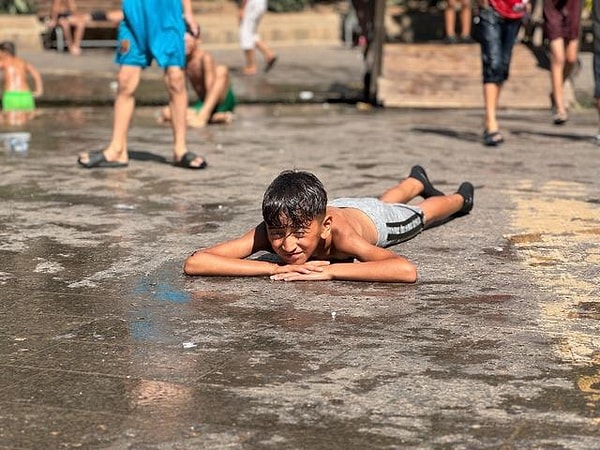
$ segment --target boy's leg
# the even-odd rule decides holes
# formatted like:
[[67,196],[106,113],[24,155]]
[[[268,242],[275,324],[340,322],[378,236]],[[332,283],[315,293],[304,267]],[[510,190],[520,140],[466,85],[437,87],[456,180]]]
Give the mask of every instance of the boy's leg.
[[[180,162],[187,152],[186,139],[186,119],[188,99],[185,81],[185,73],[182,68],[172,66],[165,69],[165,81],[169,94],[170,100],[169,105],[171,113],[171,124],[173,132],[174,144],[173,153],[175,162]],[[189,167],[201,167],[205,162],[202,157],[198,156],[194,160],[189,162]]]
[[461,38],[465,39],[470,38],[471,32],[471,23],[472,17],[471,4],[470,0],[462,0],[461,3],[460,19],[461,23]]
[[[135,66],[121,66],[118,76],[118,92],[114,106],[114,111],[113,130],[111,142],[103,152],[106,160],[110,162],[119,162],[128,163],[127,135],[135,106],[135,99],[134,95],[139,82],[142,68]],[[79,155],[79,162],[85,165],[89,160],[89,153],[84,153]]]
[[499,131],[499,126],[497,121],[496,112],[501,89],[501,85],[496,83],[485,83],[483,86],[485,110],[485,129],[491,133]]
[[206,89],[206,93],[202,108],[193,117],[188,123],[193,127],[203,127],[207,125],[211,119],[212,112],[223,99],[227,91],[229,84],[229,72],[227,67],[223,65],[215,66],[212,57],[204,59],[203,67],[205,71]]
[[456,0],[448,0],[446,8],[444,12],[444,18],[445,32],[446,38],[455,38],[455,32],[456,22],[455,24],[456,16]]
[[88,20],[92,20],[89,14],[84,14],[80,15],[78,14],[70,17],[74,26],[74,30],[72,47],[69,48],[70,53],[78,57],[81,53],[81,42],[82,42]]
[[276,58],[275,54],[265,42],[260,39],[258,39],[255,44],[257,49],[260,51],[264,58],[267,63],[268,64],[272,63]]
[[565,64],[563,76],[563,80],[567,80],[573,73],[577,67],[578,59],[579,42],[578,39],[574,39],[567,42],[565,50]]
[[422,209],[424,217],[424,225],[428,226],[444,220],[457,213],[464,214],[470,212],[473,206],[473,196],[474,190],[471,183],[466,182],[461,185],[456,193],[443,196],[439,196],[431,197],[422,201],[418,206]]
[[246,49],[245,51],[244,49],[245,61],[245,66],[243,69],[243,73],[246,75],[252,75],[257,73],[257,69],[255,59],[255,53],[254,49]]
[[556,114],[566,114],[566,109],[564,103],[563,89],[565,65],[565,45],[563,37],[552,40],[550,43],[550,67],[553,102]]
[[444,194],[433,187],[430,182],[425,171],[422,167],[417,165],[412,168],[410,175],[395,186],[389,189],[380,196],[378,199],[386,203],[407,203],[411,200],[420,195],[426,197],[439,196],[443,196]]

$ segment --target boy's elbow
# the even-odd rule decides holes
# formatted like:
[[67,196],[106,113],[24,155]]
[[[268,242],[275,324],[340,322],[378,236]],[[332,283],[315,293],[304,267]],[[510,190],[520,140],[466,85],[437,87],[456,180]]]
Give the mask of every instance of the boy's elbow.
[[414,283],[416,282],[418,278],[418,274],[417,269],[415,266],[412,266],[408,272],[406,282],[410,283]]
[[413,264],[411,263],[407,263],[403,265],[401,281],[403,282],[410,283],[414,283],[417,281],[418,275],[417,267]]
[[197,275],[201,275],[202,273],[200,261],[200,253],[197,252],[186,258],[184,262],[183,269],[184,274],[192,276]]

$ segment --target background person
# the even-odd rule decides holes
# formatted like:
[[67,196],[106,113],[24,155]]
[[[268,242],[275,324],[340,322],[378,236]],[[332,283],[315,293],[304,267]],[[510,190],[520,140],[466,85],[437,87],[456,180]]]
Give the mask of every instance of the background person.
[[241,0],[240,7],[238,11],[239,23],[239,37],[240,45],[244,53],[245,63],[242,73],[246,75],[252,75],[258,72],[255,55],[255,48],[263,55],[265,62],[264,72],[271,70],[277,59],[276,55],[259,36],[257,32],[258,26],[261,19],[267,9],[267,0]]
[[[203,127],[210,123],[229,123],[233,118],[233,113],[236,103],[236,99],[231,86],[228,66],[216,63],[212,55],[207,51],[200,48],[200,34],[194,36],[189,29],[185,35],[187,59],[185,73],[198,98],[187,111],[187,125],[194,127]],[[159,121],[171,121],[170,107],[164,107],[161,111]]]
[[[471,4],[471,0],[447,0],[447,4],[444,13],[445,35],[445,42],[450,44],[457,43],[473,43],[474,41],[471,36],[471,23],[472,17]],[[457,40],[456,33],[456,24],[457,8],[460,4],[460,10],[458,14],[460,21],[460,36]]]
[[[35,115],[35,98],[40,97],[43,93],[43,84],[41,76],[39,72],[33,65],[22,59],[16,56],[16,48],[13,42],[8,41],[0,42],[0,70],[3,80],[2,105],[2,113],[3,121],[11,125],[22,125]],[[33,83],[33,91],[28,81],[28,76],[32,77]]]
[[497,146],[505,141],[500,131],[496,115],[501,88],[509,76],[509,71],[513,48],[521,25],[522,18],[526,12],[526,3],[515,3],[515,0],[480,0],[480,38],[482,62],[484,107],[485,109],[483,143],[487,146]]
[[567,122],[568,118],[567,108],[564,96],[564,84],[573,74],[578,62],[578,52],[581,14],[582,8],[581,0],[543,0],[544,34],[549,41],[550,55],[550,69],[552,90],[551,96],[553,123],[557,125],[561,125]]
[[186,59],[184,38],[185,24],[182,18],[189,24],[194,33],[198,33],[198,26],[192,14],[191,0],[123,0],[124,19],[119,25],[119,46],[115,60],[120,66],[118,77],[118,90],[114,108],[113,134],[109,145],[102,151],[86,152],[79,155],[78,162],[83,168],[124,167],[129,163],[127,136],[135,105],[135,92],[139,84],[142,70],[147,67],[155,60],[159,66],[164,69],[164,77],[170,100],[171,120],[174,141],[173,148],[173,163],[177,166],[193,169],[201,169],[206,167],[206,161],[200,156],[187,150],[186,139],[186,111],[188,101],[184,68]]

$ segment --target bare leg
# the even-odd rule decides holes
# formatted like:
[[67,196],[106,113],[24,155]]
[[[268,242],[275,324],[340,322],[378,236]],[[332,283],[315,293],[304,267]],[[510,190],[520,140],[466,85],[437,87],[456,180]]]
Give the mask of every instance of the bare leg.
[[169,106],[171,114],[171,120],[174,142],[174,157],[177,162],[186,151],[186,114],[188,97],[185,85],[185,75],[183,69],[176,67],[168,67],[165,71],[164,79],[169,95]]
[[232,122],[234,116],[233,112],[229,111],[224,111],[226,112],[218,112],[213,114],[210,120],[210,123],[217,124],[228,124]]
[[551,74],[552,94],[555,111],[557,117],[561,115],[566,116],[566,109],[564,101],[564,94],[563,89],[565,66],[565,44],[562,38],[551,40],[550,45],[550,68]]
[[424,216],[424,225],[426,226],[445,219],[461,210],[465,202],[464,198],[460,193],[448,194],[450,195],[431,197],[424,200],[417,205],[422,209]]
[[222,64],[214,68],[214,60],[208,54],[205,58],[203,66],[205,70],[206,94],[204,99],[202,108],[196,113],[188,123],[191,127],[203,127],[211,121],[211,114],[219,103],[224,97],[227,91],[229,84],[229,71],[227,67]]
[[256,41],[256,48],[260,51],[264,58],[267,62],[271,61],[276,57],[275,53],[271,50],[265,42],[260,39]]
[[576,38],[575,40],[568,41],[565,50],[565,66],[563,74],[563,80],[566,80],[573,75],[573,73],[577,65],[578,57],[579,42]]
[[255,60],[255,53],[254,49],[245,49],[244,52],[246,64],[242,71],[244,74],[248,75],[252,75],[257,73],[257,68]]
[[389,189],[380,196],[378,199],[386,203],[407,203],[411,200],[420,195],[424,188],[423,183],[416,179],[409,176],[408,178],[404,179],[395,186]]
[[70,18],[64,17],[66,18],[63,18],[59,19],[58,23],[62,29],[65,42],[70,52],[73,45],[73,38],[71,30],[71,23]]
[[484,83],[483,87],[485,108],[485,129],[489,132],[493,132],[498,131],[499,128],[496,116],[496,112],[501,88],[501,84],[491,83]]
[[456,0],[448,0],[446,8],[444,12],[445,32],[447,38],[451,38],[455,37],[456,17]]
[[[135,99],[134,95],[140,80],[141,68],[133,66],[121,66],[118,76],[119,87],[114,107],[114,111],[113,132],[111,141],[107,148],[103,152],[107,161],[116,161],[124,163],[128,163],[127,135],[135,106]],[[79,159],[82,164],[86,164],[89,160],[89,153],[84,153],[79,155]]]
[[166,107],[161,108],[160,115],[158,119],[159,124],[160,123],[167,122],[171,120],[171,111],[169,106],[164,106]]
[[[178,67],[168,67],[165,72],[165,81],[169,94],[170,100],[169,105],[171,113],[171,124],[173,132],[174,142],[174,147],[173,152],[175,161],[179,162],[187,151],[186,140],[186,118],[188,99],[185,81],[185,73],[183,69]],[[191,167],[200,167],[205,161],[199,156],[189,163]]]
[[472,18],[471,5],[470,1],[463,0],[461,3],[460,19],[461,25],[461,38],[469,38],[471,34],[471,22]]
[[69,50],[72,55],[79,56],[81,53],[81,44],[85,30],[87,21],[87,16],[70,16],[71,22],[75,28],[73,38],[72,46],[69,47]]

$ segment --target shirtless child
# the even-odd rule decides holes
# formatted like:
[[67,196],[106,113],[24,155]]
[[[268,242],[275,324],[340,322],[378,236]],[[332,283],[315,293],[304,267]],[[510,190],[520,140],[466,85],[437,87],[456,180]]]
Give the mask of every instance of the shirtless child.
[[[229,70],[227,66],[215,63],[213,56],[208,52],[198,47],[200,41],[199,34],[193,35],[188,28],[185,35],[186,53],[186,75],[192,87],[198,96],[198,100],[187,109],[187,124],[192,127],[200,128],[204,127],[209,123],[230,123],[233,118],[233,111],[237,103],[230,83]],[[159,122],[171,121],[170,107],[164,107],[159,118]]]
[[[474,187],[468,182],[462,183],[456,193],[445,195],[433,187],[422,166],[414,166],[409,176],[377,198],[341,198],[327,204],[327,194],[320,180],[311,173],[299,171],[284,171],[273,181],[264,194],[262,206],[263,222],[240,237],[195,252],[185,260],[184,272],[189,275],[216,276],[269,276],[273,280],[293,281],[300,280],[340,280],[398,282],[416,282],[418,270],[410,261],[386,248],[414,237],[424,229],[451,217],[469,213],[473,206]],[[275,253],[279,258],[279,263],[248,257],[260,251]],[[419,195],[425,199],[416,205],[404,204]]]
[[[31,64],[16,56],[16,51],[14,43],[8,41],[0,42],[0,71],[3,77],[2,114],[4,121],[11,125],[22,125],[35,115],[35,103],[34,98],[37,98],[43,94],[43,85],[41,76],[38,70]],[[32,78],[35,89],[31,90],[28,80],[28,75]]]

